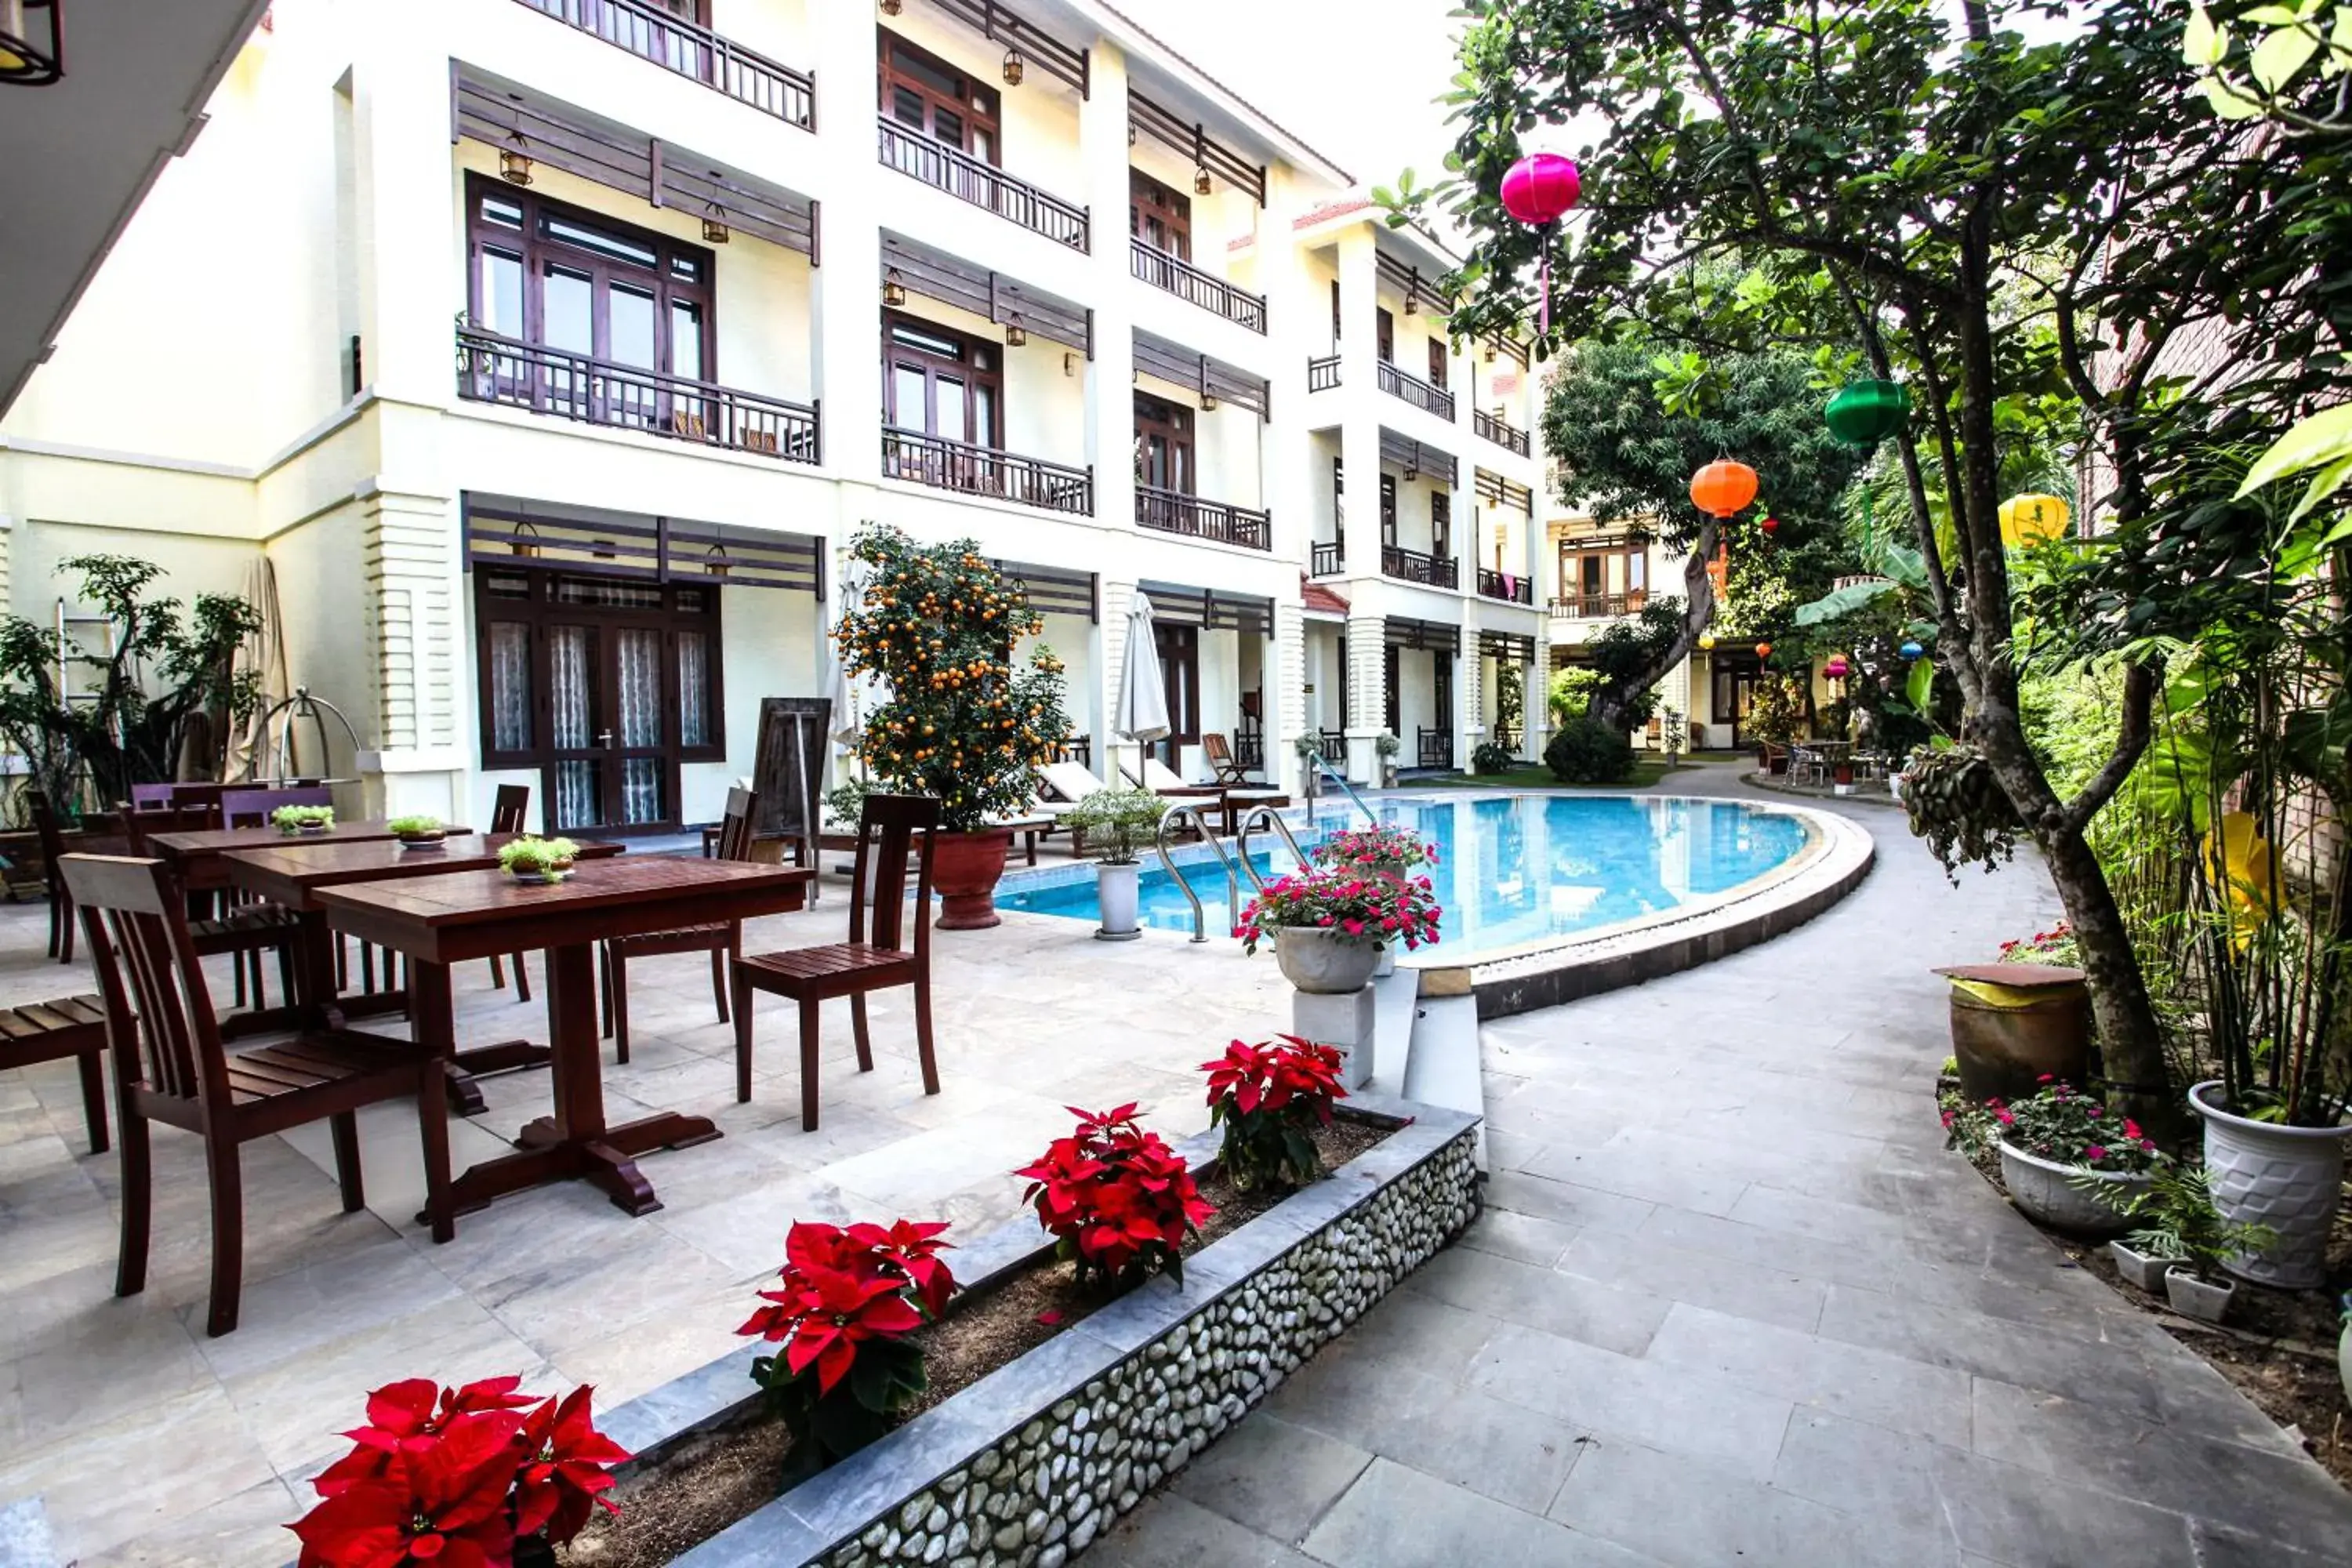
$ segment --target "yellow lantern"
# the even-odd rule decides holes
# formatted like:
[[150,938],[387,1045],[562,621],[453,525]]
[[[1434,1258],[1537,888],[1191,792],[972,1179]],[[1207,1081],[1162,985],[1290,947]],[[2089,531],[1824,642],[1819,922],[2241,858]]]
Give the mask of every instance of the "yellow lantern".
[[1998,514],[2001,538],[2005,547],[2021,547],[2063,535],[2070,521],[2070,508],[2063,499],[2049,494],[2029,493],[2013,497],[2000,505]]
[[1698,639],[1697,645],[1702,651],[1712,652],[1717,644],[1717,639],[1714,634],[1710,632],[1703,634]]

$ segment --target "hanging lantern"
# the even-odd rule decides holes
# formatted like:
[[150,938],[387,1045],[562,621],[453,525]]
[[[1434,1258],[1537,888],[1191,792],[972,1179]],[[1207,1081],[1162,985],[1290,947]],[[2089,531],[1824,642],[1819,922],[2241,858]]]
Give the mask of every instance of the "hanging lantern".
[[1213,193],[1213,185],[1212,177],[1204,163],[1197,164],[1193,184],[1195,195],[1207,195]]
[[1768,514],[1760,520],[1759,528],[1768,538],[1776,533],[1780,525],[1777,517]]
[[1712,652],[1716,647],[1717,639],[1711,631],[1701,635],[1697,643],[1698,647],[1704,652]]
[[1555,153],[1537,153],[1519,159],[1506,173],[1500,184],[1500,201],[1513,218],[1538,229],[1540,285],[1539,331],[1549,333],[1549,262],[1551,245],[1561,217],[1575,205],[1580,195],[1580,175],[1573,161]]
[[904,0],[879,0],[881,14],[894,17],[901,14]]
[[520,187],[527,187],[532,184],[533,160],[528,151],[529,142],[518,126],[509,136],[508,145],[499,153],[499,173],[502,180]]
[[725,212],[723,207],[714,201],[709,205],[701,222],[701,231],[705,242],[716,245],[728,244],[730,238],[730,231],[725,221]]
[[1898,648],[1899,656],[1906,661],[1915,661],[1923,656],[1925,649],[1916,640],[1907,639]]
[[1024,346],[1028,341],[1028,335],[1018,313],[1015,313],[1006,326],[1004,333],[1004,342],[1008,347]]
[[2023,547],[2064,534],[2072,516],[2067,503],[2059,497],[2036,492],[2016,496],[2000,504],[1998,514],[2000,534],[2005,547]]
[[1848,676],[1850,668],[1849,662],[1843,655],[1833,655],[1824,663],[1823,673],[1828,679],[1842,680]]
[[882,290],[882,302],[887,307],[895,309],[904,307],[907,301],[907,292],[899,273],[896,268],[890,268],[886,271]]
[[1832,437],[1842,444],[1864,448],[1873,447],[1900,428],[1910,412],[1911,401],[1906,388],[1894,381],[1864,380],[1850,383],[1834,395],[1825,407],[1824,417]]
[[1728,518],[1753,502],[1759,484],[1754,469],[1735,460],[1720,458],[1700,468],[1690,482],[1689,493],[1697,509],[1718,518]]
[[1008,50],[1003,63],[1003,78],[1007,86],[1018,86],[1023,81],[1025,68],[1024,59],[1017,50]]
[[[64,77],[60,0],[0,0],[0,84],[36,86],[52,84]],[[36,13],[45,20],[39,33],[28,25],[27,13]]]
[[726,578],[730,572],[732,563],[722,542],[714,542],[706,550],[705,571],[708,575],[717,578]]
[[1773,651],[1773,645],[1768,641],[1760,641],[1755,647],[1754,651],[1759,660],[1769,660]]

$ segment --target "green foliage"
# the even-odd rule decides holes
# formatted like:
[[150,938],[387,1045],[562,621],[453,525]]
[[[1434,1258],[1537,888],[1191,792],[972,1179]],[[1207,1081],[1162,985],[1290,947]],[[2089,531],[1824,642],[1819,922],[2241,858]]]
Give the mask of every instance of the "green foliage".
[[1472,764],[1474,773],[1480,775],[1496,775],[1509,772],[1517,765],[1517,757],[1510,749],[1489,740],[1479,744],[1473,752]]
[[1971,745],[1951,744],[1922,748],[1911,756],[1904,797],[1913,835],[1926,839],[1933,854],[1956,883],[1959,866],[1980,863],[1988,872],[2011,858],[2019,826],[2013,806],[1999,785],[1981,751]]
[[1755,684],[1749,710],[1743,726],[1757,742],[1785,746],[1801,738],[1806,729],[1806,685],[1801,678],[1768,676]]
[[877,792],[866,780],[851,777],[845,779],[824,793],[823,800],[827,816],[833,821],[845,826],[854,826],[861,823],[865,798]]
[[1587,715],[1579,715],[1567,720],[1553,735],[1545,751],[1545,761],[1555,777],[1565,784],[1612,784],[1624,781],[1634,770],[1634,755],[1627,735]]
[[1588,666],[1577,665],[1564,668],[1554,672],[1549,688],[1548,705],[1553,727],[1557,729],[1587,711],[1592,695],[1604,682],[1600,673]]
[[2211,1194],[2212,1174],[2208,1167],[2162,1161],[2153,1168],[2148,1189],[2133,1194],[2119,1205],[2126,1215],[2143,1223],[2126,1237],[2129,1246],[2145,1256],[2187,1261],[2200,1275],[2218,1276],[2225,1260],[2235,1254],[2263,1251],[2277,1244],[2277,1232],[2267,1226],[2229,1220],[2221,1215]]
[[1082,833],[1094,858],[1110,864],[1135,864],[1139,847],[1151,840],[1169,804],[1152,793],[1139,789],[1119,788],[1097,791],[1063,815],[1062,822]]

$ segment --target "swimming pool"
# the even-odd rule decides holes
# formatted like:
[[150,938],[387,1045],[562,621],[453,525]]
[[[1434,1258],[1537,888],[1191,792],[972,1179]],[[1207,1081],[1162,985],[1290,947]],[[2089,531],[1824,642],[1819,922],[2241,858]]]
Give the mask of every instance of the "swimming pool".
[[[1381,799],[1376,805],[1385,822],[1411,828],[1438,846],[1442,860],[1429,871],[1443,910],[1441,935],[1449,957],[1520,947],[1665,913],[1712,900],[1780,868],[1806,846],[1811,831],[1802,818],[1768,806],[1688,797],[1483,794]],[[1099,921],[1096,883],[1089,868],[1080,866],[1006,881],[996,896],[999,908]],[[1192,913],[1182,891],[1155,858],[1147,858],[1140,880],[1140,921],[1146,927],[1191,932]],[[1214,860],[1197,849],[1178,855],[1204,906],[1211,935],[1230,932],[1233,916],[1223,875]],[[1304,847],[1362,817],[1345,802],[1318,805],[1311,829],[1293,825]],[[1292,868],[1288,848],[1262,836],[1253,839],[1252,860],[1267,878]]]

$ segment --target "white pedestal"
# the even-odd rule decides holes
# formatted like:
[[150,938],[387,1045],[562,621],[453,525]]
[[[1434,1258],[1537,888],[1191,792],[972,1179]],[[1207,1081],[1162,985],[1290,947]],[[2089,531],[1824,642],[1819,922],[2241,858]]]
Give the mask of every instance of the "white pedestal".
[[1423,971],[1420,995],[1414,1009],[1400,1094],[1405,1099],[1480,1116],[1475,1158],[1481,1170],[1487,1169],[1479,1030],[1475,1001],[1466,969]]
[[1293,1034],[1306,1040],[1339,1048],[1342,1052],[1341,1082],[1348,1089],[1360,1089],[1371,1077],[1376,1023],[1375,990],[1369,985],[1353,993],[1334,994],[1294,992]]

